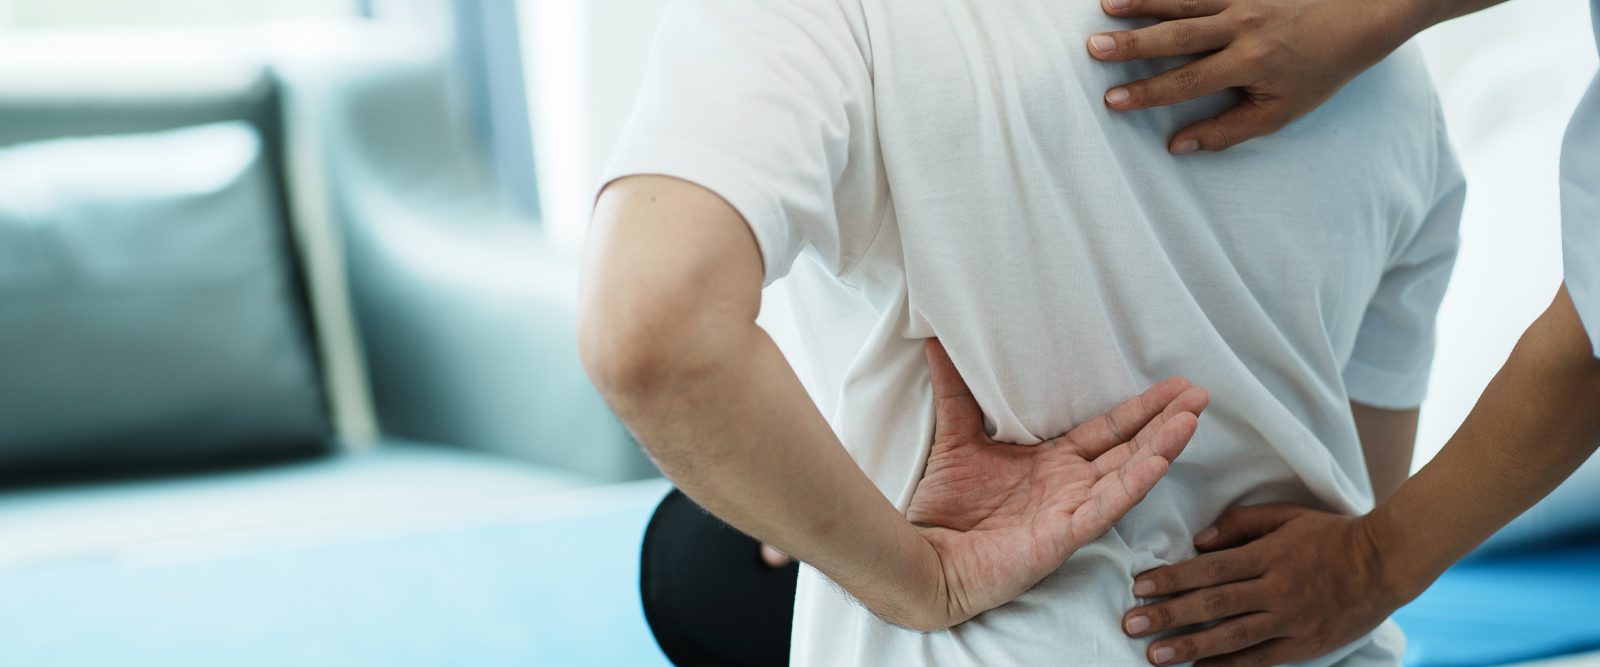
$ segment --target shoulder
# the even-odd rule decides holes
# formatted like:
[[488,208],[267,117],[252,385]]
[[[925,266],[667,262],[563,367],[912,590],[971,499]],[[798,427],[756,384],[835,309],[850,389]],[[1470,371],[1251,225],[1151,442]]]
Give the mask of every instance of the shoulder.
[[761,53],[828,56],[843,63],[861,63],[870,68],[870,46],[864,9],[860,0],[674,0],[668,7],[658,35],[658,45],[662,39],[686,38],[704,40],[703,46],[735,45],[744,50]]

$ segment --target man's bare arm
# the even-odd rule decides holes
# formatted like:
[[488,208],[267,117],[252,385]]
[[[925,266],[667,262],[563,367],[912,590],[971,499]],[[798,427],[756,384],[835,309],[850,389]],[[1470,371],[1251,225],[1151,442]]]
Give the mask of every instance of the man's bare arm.
[[[620,418],[635,432],[662,470],[690,496],[721,518],[817,567],[886,619],[914,627],[935,622],[916,614],[934,607],[937,555],[848,456],[771,339],[755,324],[762,284],[762,259],[751,233],[736,211],[712,193],[688,183],[658,176],[620,180],[605,191],[598,203],[581,294],[580,347],[587,370]],[[846,551],[827,547],[836,544],[858,545]]]
[[1352,402],[1351,407],[1377,503],[1385,502],[1408,479],[1415,447],[1420,411],[1416,409],[1402,410],[1390,410]]

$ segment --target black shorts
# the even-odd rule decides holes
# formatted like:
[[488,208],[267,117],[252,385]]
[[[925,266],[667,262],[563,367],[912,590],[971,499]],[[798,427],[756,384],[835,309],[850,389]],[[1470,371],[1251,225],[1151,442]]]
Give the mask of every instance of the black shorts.
[[763,667],[787,665],[798,564],[773,569],[761,560],[758,542],[721,522],[675,488],[659,505],[646,530],[642,550],[640,588],[644,614],[662,651],[676,666]]

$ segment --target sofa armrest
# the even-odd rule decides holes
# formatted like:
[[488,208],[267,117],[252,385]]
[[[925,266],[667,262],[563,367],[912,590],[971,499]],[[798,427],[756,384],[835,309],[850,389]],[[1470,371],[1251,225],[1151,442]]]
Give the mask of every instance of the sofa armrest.
[[576,352],[576,260],[549,252],[538,224],[511,215],[493,180],[480,140],[453,96],[450,64],[439,49],[367,49],[348,59],[276,63],[286,96],[294,168],[301,180],[318,186],[301,188],[301,213],[327,219],[346,280],[378,429],[386,435],[490,450],[610,482],[652,475],[653,468],[587,381]]
[[650,476],[655,471],[589,383],[578,360],[576,342],[576,261],[549,253],[537,227],[515,219],[499,222],[418,220],[394,211],[361,218],[385,221],[347,236],[352,286],[380,426],[385,433],[410,438],[472,446],[614,482]]

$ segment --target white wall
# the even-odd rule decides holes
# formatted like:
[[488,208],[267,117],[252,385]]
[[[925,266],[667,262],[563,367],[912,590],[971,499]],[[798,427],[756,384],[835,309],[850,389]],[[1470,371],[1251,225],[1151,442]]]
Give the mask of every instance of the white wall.
[[522,0],[529,92],[532,101],[543,216],[554,247],[566,252],[574,252],[586,227],[598,175],[611,151],[642,80],[651,39],[668,0]]

